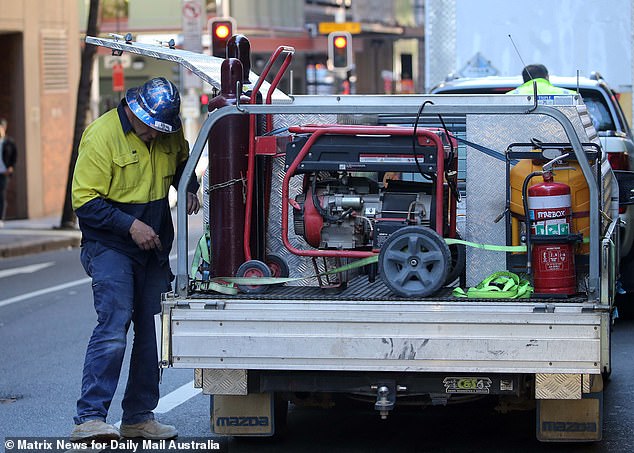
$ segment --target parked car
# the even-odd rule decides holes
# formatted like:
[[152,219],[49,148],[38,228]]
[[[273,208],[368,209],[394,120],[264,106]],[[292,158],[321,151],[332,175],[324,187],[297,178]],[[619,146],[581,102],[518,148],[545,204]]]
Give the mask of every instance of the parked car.
[[[599,73],[592,73],[590,77],[563,77],[551,76],[550,80],[553,85],[579,92],[591,117],[602,147],[611,165],[614,170],[634,170],[634,137],[618,100],[618,94],[612,90]],[[490,76],[479,78],[458,78],[442,82],[430,91],[434,94],[504,94],[522,84],[522,77],[510,77]],[[620,216],[623,221],[620,232],[621,283],[627,292],[634,291],[634,252],[632,248],[634,241],[634,205],[621,207]]]

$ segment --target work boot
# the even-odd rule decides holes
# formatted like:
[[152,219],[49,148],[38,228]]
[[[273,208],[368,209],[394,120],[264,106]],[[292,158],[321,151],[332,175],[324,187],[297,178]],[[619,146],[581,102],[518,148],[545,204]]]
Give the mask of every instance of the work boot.
[[120,438],[120,434],[116,427],[98,419],[94,419],[75,426],[70,436],[70,441],[99,440],[116,440]]
[[140,423],[134,424],[122,424],[120,427],[120,432],[122,437],[131,438],[140,438],[156,440],[167,439],[171,439],[178,436],[178,432],[174,426],[160,423],[154,419],[150,419]]

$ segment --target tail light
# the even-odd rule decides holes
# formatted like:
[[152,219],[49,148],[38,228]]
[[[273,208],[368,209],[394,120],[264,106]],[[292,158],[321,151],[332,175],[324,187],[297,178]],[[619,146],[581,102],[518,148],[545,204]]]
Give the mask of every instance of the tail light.
[[608,152],[607,157],[612,169],[615,170],[623,170],[627,171],[630,170],[629,159],[629,155],[625,152]]
[[[608,152],[607,157],[612,169],[615,170],[630,170],[629,159],[628,153],[622,152]],[[620,214],[624,214],[626,209],[624,205],[618,209]]]

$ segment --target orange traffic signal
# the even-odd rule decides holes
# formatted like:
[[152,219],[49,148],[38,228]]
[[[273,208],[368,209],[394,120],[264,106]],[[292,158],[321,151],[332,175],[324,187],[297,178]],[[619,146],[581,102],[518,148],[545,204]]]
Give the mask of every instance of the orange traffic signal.
[[328,35],[328,57],[329,69],[334,70],[349,70],[352,66],[352,58],[351,35],[349,32],[333,32]]
[[347,43],[347,38],[343,36],[337,36],[334,40],[334,44],[335,48],[341,49],[346,47]]
[[226,45],[231,36],[234,34],[234,20],[231,18],[217,18],[210,21],[211,46],[211,54],[216,57],[222,58],[226,58]]
[[215,29],[215,37],[221,39],[226,39],[230,34],[230,27],[224,23],[220,23]]

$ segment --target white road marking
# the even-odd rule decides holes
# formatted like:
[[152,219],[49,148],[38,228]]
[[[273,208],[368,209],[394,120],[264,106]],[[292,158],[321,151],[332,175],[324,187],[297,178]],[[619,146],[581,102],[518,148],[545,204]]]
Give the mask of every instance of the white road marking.
[[[176,407],[184,403],[195,396],[201,393],[203,389],[194,388],[194,381],[192,380],[166,395],[162,397],[153,412],[156,414],[162,414],[170,411]],[[121,421],[114,424],[118,428],[121,426]]]
[[[35,233],[38,236],[58,236],[77,237],[81,236],[79,232],[75,230],[49,229],[37,229]],[[30,229],[18,228],[3,228],[0,234],[4,235],[7,234],[17,234],[22,235],[26,233],[24,232]]]
[[82,279],[46,288],[36,291],[24,294],[0,301],[0,307],[2,307],[14,303],[33,298],[48,294],[52,292],[58,291],[80,285],[91,282],[91,278],[87,277]]
[[48,267],[54,265],[54,262],[48,262],[46,263],[42,263],[13,268],[2,270],[0,270],[0,278],[3,278],[19,274],[29,273],[33,273]]
[[194,381],[192,380],[175,390],[161,398],[154,412],[160,414],[168,412],[202,392],[202,389],[198,388],[194,388]]
[[[91,282],[91,277],[87,277],[81,279],[50,287],[2,300],[0,300],[0,307],[6,306],[10,304],[37,297],[76,286]],[[176,259],[176,253],[169,256],[170,261]],[[188,255],[193,255],[195,251],[190,251]]]

